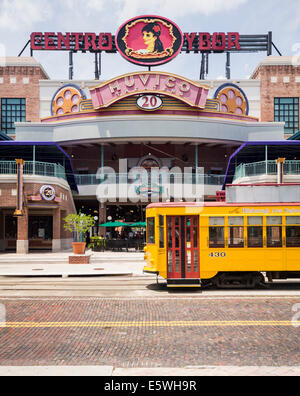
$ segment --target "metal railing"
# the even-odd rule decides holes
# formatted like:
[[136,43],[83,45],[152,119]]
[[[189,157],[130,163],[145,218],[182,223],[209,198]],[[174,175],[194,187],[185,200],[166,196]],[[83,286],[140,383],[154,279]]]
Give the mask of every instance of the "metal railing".
[[[62,165],[53,163],[42,162],[26,161],[24,167],[24,175],[34,175],[47,176],[61,178],[67,180],[66,176],[65,169]],[[16,161],[0,161],[0,175],[16,175],[17,171]]]
[[[236,168],[234,177],[233,182],[240,178],[247,177],[262,175],[277,175],[277,162],[274,160],[270,160],[268,161],[264,161],[246,164],[241,164]],[[287,160],[284,165],[284,171],[285,175],[300,175],[300,161],[292,160]]]
[[[104,174],[101,179],[101,175],[91,174],[80,174],[75,175],[77,185],[81,186],[98,185],[102,183],[111,184],[115,184],[126,183],[131,184],[135,183],[139,181],[139,176],[136,176],[136,178],[129,178],[127,174],[123,174],[117,173],[115,174]],[[170,177],[170,184],[174,184],[177,182],[184,182],[195,185],[196,183],[200,184],[203,180],[204,185],[214,185],[221,186],[224,181],[224,175],[205,175],[201,176],[194,174],[186,176],[180,174],[172,174]],[[166,183],[169,180],[162,175],[159,180],[160,184]],[[142,177],[142,183],[151,183],[151,178],[143,180]]]

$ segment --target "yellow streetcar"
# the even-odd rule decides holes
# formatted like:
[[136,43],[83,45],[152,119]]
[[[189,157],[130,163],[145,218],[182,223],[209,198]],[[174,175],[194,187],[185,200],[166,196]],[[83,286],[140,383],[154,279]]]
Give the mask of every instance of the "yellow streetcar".
[[147,262],[143,272],[156,274],[166,279],[168,287],[201,287],[201,285],[211,285],[221,288],[243,287],[252,288],[265,284],[265,276],[270,282],[274,279],[281,279],[300,278],[300,204],[230,204],[221,203],[160,203],[148,205],[146,213],[147,219],[147,244],[145,250],[145,258]]

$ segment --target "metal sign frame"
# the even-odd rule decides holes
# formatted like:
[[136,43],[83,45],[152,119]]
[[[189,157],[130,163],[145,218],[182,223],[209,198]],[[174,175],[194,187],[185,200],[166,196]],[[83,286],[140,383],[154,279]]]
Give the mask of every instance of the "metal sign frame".
[[[226,78],[231,79],[231,62],[230,57],[231,53],[249,53],[266,52],[267,56],[271,56],[274,48],[281,57],[282,55],[276,46],[273,42],[272,31],[266,34],[250,35],[241,35],[237,33],[216,33],[212,34],[208,33],[184,33],[184,41],[181,52],[186,54],[193,53],[201,55],[200,80],[204,80],[208,74],[209,70],[209,55],[219,53],[226,53]],[[103,52],[114,54],[118,53],[116,42],[116,37],[110,33],[101,33],[97,35],[93,33],[32,33],[31,38],[26,44],[18,56],[22,56],[26,48],[30,45],[30,55],[33,56],[34,51],[40,50],[43,51],[69,51],[69,79],[73,80],[73,54],[80,52],[84,53],[90,52],[95,54],[95,79],[99,80],[101,75],[102,61],[101,56]],[[238,40],[239,46],[232,45],[233,35],[238,35]],[[151,70],[152,65],[147,68]]]

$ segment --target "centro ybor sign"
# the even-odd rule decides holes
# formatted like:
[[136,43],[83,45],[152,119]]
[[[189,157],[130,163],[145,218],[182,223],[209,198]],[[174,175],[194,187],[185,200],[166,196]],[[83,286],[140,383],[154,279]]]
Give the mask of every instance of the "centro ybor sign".
[[59,32],[32,32],[30,40],[32,51],[70,51],[75,52],[79,51],[86,52],[105,52],[114,53],[118,52],[128,61],[141,66],[156,66],[169,62],[178,55],[181,51],[190,52],[221,52],[234,50],[241,51],[240,34],[236,32],[223,33],[225,32],[211,33],[204,32],[196,33],[183,33],[175,23],[166,18],[152,15],[147,15],[130,19],[120,27],[115,36],[111,33],[104,32],[100,33],[69,32],[65,33]]

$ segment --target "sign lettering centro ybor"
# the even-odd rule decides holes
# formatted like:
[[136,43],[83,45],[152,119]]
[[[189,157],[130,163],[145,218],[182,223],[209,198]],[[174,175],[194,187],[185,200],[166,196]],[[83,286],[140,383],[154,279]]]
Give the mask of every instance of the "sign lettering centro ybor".
[[101,71],[101,57],[96,55],[103,52],[110,53],[118,53],[126,60],[139,66],[150,67],[161,65],[173,60],[179,53],[194,54],[202,53],[201,74],[200,79],[204,79],[202,68],[206,62],[206,74],[208,74],[209,65],[208,58],[209,54],[227,53],[226,64],[228,76],[230,67],[230,53],[267,52],[267,56],[271,56],[273,47],[278,51],[272,40],[272,32],[265,34],[259,34],[243,35],[238,32],[231,31],[227,32],[203,32],[199,31],[182,33],[181,29],[173,22],[166,18],[154,15],[143,15],[129,20],[118,29],[116,35],[108,32],[95,33],[87,32],[69,32],[65,33],[59,32],[32,32],[30,39],[19,55],[21,55],[30,42],[31,56],[33,56],[33,51],[69,51],[70,67],[69,71],[70,79],[73,79],[73,54],[78,52],[95,54],[95,78],[99,80],[99,68]]

